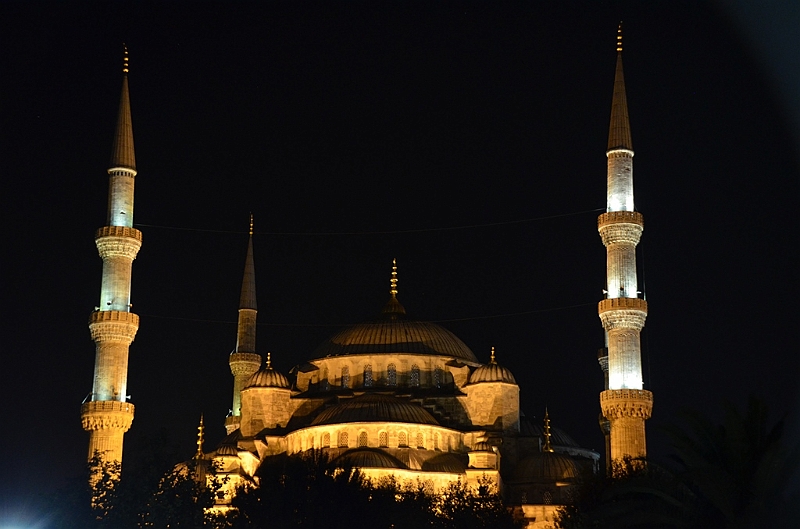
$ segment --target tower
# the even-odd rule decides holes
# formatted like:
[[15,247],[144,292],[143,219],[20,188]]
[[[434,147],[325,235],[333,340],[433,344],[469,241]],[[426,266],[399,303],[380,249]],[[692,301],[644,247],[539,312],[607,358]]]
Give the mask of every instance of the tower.
[[636,261],[636,248],[643,230],[643,216],[634,210],[633,175],[633,152],[628,114],[622,62],[622,36],[620,23],[617,36],[617,56],[607,154],[607,211],[598,217],[598,230],[607,251],[607,273],[606,298],[599,303],[598,312],[606,334],[608,381],[606,390],[600,394],[601,409],[610,426],[610,453],[612,460],[627,456],[636,457],[646,455],[645,420],[651,416],[653,396],[651,392],[643,389],[640,343],[640,333],[647,315],[647,302],[638,297]]
[[88,456],[90,460],[96,454],[106,461],[122,461],[123,435],[131,426],[135,407],[127,401],[127,374],[129,347],[135,337],[139,324],[139,317],[131,311],[130,296],[132,263],[141,247],[142,233],[133,227],[134,186],[136,172],[128,83],[128,53],[125,47],[121,98],[109,171],[109,186],[108,213],[106,225],[96,231],[95,242],[103,262],[100,303],[91,315],[89,325],[91,336],[96,345],[96,356],[92,391],[81,408],[82,427],[90,434]]
[[249,239],[244,272],[240,298],[237,332],[237,341],[235,349],[230,355],[229,364],[234,380],[232,409],[230,416],[226,418],[225,425],[227,432],[231,433],[239,428],[241,420],[241,392],[247,379],[260,369],[262,359],[255,351],[257,310],[252,236],[253,236],[253,219],[251,214],[250,220]]

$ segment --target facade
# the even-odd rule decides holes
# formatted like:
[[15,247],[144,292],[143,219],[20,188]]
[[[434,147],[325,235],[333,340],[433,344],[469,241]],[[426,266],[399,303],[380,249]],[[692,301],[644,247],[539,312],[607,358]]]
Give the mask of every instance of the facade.
[[[229,478],[223,508],[239,484],[257,485],[258,466],[273,457],[322,450],[333,463],[359,468],[369,479],[392,477],[400,482],[421,483],[433,492],[457,480],[472,485],[488,478],[531,527],[548,527],[558,505],[570,503],[571,486],[580,475],[598,472],[599,453],[581,447],[564,432],[551,426],[547,413],[543,425],[530,422],[520,408],[520,389],[512,373],[498,362],[493,347],[485,363],[455,335],[439,325],[410,318],[398,297],[397,264],[393,262],[388,301],[372,320],[341,330],[320,345],[309,359],[283,374],[273,367],[268,353],[264,364],[256,349],[256,290],[252,217],[239,308],[236,348],[228,357],[233,383],[231,414],[225,419],[226,438],[212,452],[202,450],[202,421],[196,459],[212,462]],[[653,394],[643,389],[639,337],[647,312],[647,303],[638,297],[635,251],[643,228],[642,216],[633,208],[632,149],[619,38],[608,148],[607,211],[598,218],[598,229],[607,251],[607,297],[599,303],[599,314],[606,333],[606,346],[598,357],[606,377],[606,390],[601,393],[601,423],[607,439],[606,459],[645,455],[644,421],[650,416]],[[129,102],[126,53],[121,103],[110,172],[108,225],[97,231],[96,240],[103,263],[101,299],[89,322],[97,348],[94,387],[81,408],[83,427],[90,432],[89,458],[98,453],[107,459],[122,461],[122,437],[131,425],[134,409],[126,397],[128,348],[138,328],[138,317],[130,311],[131,266],[141,245],[141,233],[133,227],[133,192],[136,173]]]

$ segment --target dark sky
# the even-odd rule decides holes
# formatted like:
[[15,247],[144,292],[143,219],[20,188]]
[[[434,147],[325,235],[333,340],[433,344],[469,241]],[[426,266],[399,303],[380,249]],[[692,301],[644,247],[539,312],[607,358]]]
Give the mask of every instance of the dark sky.
[[94,353],[86,322],[99,297],[101,264],[92,235],[105,222],[108,163],[120,89],[122,41],[131,49],[130,84],[137,163],[135,222],[145,237],[133,270],[132,302],[142,324],[130,352],[128,387],[137,411],[125,450],[166,429],[169,438],[191,456],[198,417],[206,414],[208,448],[221,438],[233,387],[227,359],[233,347],[249,212],[256,216],[255,253],[259,303],[258,349],[286,373],[342,325],[371,319],[387,300],[391,259],[398,258],[401,301],[414,318],[443,322],[486,361],[491,345],[520,382],[522,410],[538,420],[547,405],[553,421],[587,447],[602,449],[597,420],[602,377],[595,358],[603,333],[595,308],[604,285],[605,251],[596,230],[596,215],[605,205],[605,152],[614,69],[616,25],[625,20],[625,70],[633,135],[636,205],[646,222],[639,254],[640,281],[651,309],[642,337],[645,385],[655,393],[654,418],[647,424],[651,454],[663,458],[669,451],[662,427],[680,420],[679,409],[689,406],[718,417],[724,398],[741,405],[752,392],[768,402],[775,418],[792,410],[797,398],[798,138],[790,136],[794,99],[781,99],[781,73],[734,21],[741,13],[698,2],[583,2],[565,5],[421,2],[313,4],[151,3],[3,4],[0,8],[0,125],[4,243],[2,257],[2,393],[2,497],[17,498],[54,487],[81,470],[88,441],[79,423],[80,402],[91,389]]

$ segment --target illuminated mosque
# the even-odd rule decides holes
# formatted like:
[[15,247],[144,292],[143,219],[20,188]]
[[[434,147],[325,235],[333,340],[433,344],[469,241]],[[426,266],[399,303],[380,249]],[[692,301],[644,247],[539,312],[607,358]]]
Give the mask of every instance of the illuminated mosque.
[[[571,486],[580,475],[600,472],[600,453],[580,447],[568,434],[551,425],[546,411],[543,423],[530,422],[520,408],[520,386],[492,349],[485,364],[462,340],[438,324],[413,320],[399,300],[397,263],[392,264],[388,301],[372,320],[339,331],[319,346],[305,362],[282,374],[256,351],[256,286],[251,223],[239,309],[236,347],[228,359],[233,378],[231,411],[224,423],[228,436],[212,451],[203,451],[201,422],[196,459],[215,462],[227,481],[225,505],[238,484],[257,484],[256,469],[271,457],[320,449],[336,465],[359,468],[367,478],[394,477],[397,481],[421,484],[433,492],[457,480],[472,486],[488,478],[529,527],[550,527],[556,507],[571,502]],[[607,294],[597,307],[607,340],[598,358],[606,379],[606,390],[600,394],[600,425],[606,437],[606,461],[646,454],[644,421],[650,417],[653,394],[643,389],[639,335],[647,314],[647,303],[638,297],[635,252],[643,227],[642,215],[634,210],[632,168],[633,155],[622,66],[621,36],[618,32],[616,68],[608,146],[607,209],[598,219],[598,231],[607,250]],[[82,426],[90,433],[89,458],[98,453],[108,460],[122,460],[123,435],[132,425],[134,407],[126,396],[128,348],[138,329],[139,317],[130,311],[131,265],[141,245],[141,232],[133,227],[133,197],[136,172],[128,88],[126,51],[121,102],[109,178],[108,223],[96,232],[96,242],[103,264],[100,305],[91,315],[89,328],[97,349],[92,392],[81,408]]]

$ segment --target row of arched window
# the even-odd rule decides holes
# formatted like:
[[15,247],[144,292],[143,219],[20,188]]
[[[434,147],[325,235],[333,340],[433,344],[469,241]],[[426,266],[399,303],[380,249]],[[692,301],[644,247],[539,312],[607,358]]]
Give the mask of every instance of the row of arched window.
[[[387,370],[386,385],[390,387],[398,386],[398,378],[396,365],[392,363],[387,366]],[[372,364],[365,364],[363,370],[363,383],[364,387],[372,387],[375,382],[373,375]],[[411,366],[409,381],[409,387],[420,387],[420,367],[415,364]],[[349,367],[344,365],[341,370],[341,387],[345,388],[349,388],[351,379]],[[444,375],[444,371],[439,367],[435,367],[433,374],[433,385],[438,388],[442,386]],[[327,372],[324,378],[327,378]]]
[[[422,432],[417,432],[415,436],[411,437],[404,431],[398,432],[398,447],[403,448],[413,447],[408,443],[411,439],[414,448],[426,449],[425,436]],[[340,448],[348,448],[350,445],[349,432],[345,431],[340,431],[336,440],[336,446]],[[358,434],[356,447],[369,447],[369,436],[366,431],[362,431]],[[379,432],[378,446],[384,448],[388,447],[388,433],[384,431]],[[442,439],[440,433],[435,433],[432,438],[433,442],[433,450],[442,450]],[[321,442],[321,448],[331,448],[331,434],[327,432],[322,435]],[[454,445],[454,440],[450,438],[450,444]]]

